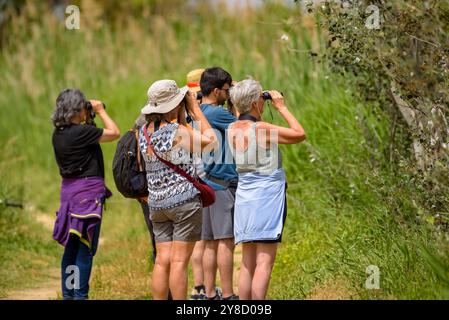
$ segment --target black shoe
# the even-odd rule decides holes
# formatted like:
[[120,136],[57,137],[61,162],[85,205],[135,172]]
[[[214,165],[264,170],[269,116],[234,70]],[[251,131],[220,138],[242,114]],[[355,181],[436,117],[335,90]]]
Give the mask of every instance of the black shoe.
[[204,286],[199,286],[192,289],[191,300],[206,300],[206,298],[207,298],[204,290]]
[[222,293],[221,288],[217,287],[215,287],[215,295],[214,297],[210,297],[206,296],[206,300],[222,300]]
[[238,296],[234,294],[230,295],[232,296],[226,297],[222,297],[222,300],[239,300],[239,296]]
[[218,301],[219,300],[222,300],[222,291],[220,287],[215,287],[216,295],[220,296],[219,297]]
[[221,300],[221,297],[217,294],[213,297],[206,297],[208,301],[209,300]]

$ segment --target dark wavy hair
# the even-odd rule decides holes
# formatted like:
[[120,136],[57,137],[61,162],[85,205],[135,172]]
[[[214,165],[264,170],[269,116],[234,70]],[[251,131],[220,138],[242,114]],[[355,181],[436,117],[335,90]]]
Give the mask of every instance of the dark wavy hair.
[[70,125],[72,120],[74,116],[80,112],[85,107],[86,103],[86,99],[83,93],[78,89],[72,89],[64,89],[59,95],[56,100],[56,108],[54,112],[51,117],[54,127],[58,128]]

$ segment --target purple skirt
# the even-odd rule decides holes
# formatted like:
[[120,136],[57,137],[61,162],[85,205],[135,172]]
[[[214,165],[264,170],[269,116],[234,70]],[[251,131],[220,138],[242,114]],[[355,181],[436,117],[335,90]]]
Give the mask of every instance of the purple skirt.
[[77,178],[71,179],[63,178],[61,188],[60,208],[56,214],[56,219],[53,232],[53,239],[57,241],[65,247],[71,233],[79,236],[80,240],[90,248],[92,243],[94,228],[101,223],[104,201],[112,195],[109,189],[105,186],[104,179],[100,177],[88,177],[86,178]]

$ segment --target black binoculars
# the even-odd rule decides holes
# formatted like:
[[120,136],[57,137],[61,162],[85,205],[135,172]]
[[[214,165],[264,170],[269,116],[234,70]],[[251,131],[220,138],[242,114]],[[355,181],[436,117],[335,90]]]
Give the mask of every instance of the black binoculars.
[[[88,112],[91,119],[94,119],[96,115],[94,109],[93,111],[93,107],[90,101],[86,101],[86,106],[85,106]],[[103,108],[106,109],[106,106],[103,102],[102,105],[103,103]]]
[[[265,100],[272,100],[272,98],[269,92],[267,91],[266,91],[262,93],[262,98]],[[197,92],[197,100],[201,100],[203,97],[203,96],[202,92]],[[281,95],[284,96],[284,95],[281,91]]]
[[[265,100],[272,100],[272,98],[269,92],[267,91],[266,91],[262,93],[262,98]],[[285,95],[281,92],[280,92],[283,97]]]
[[[202,92],[198,91],[200,92],[196,92],[196,100],[201,100],[202,99],[204,95],[203,96]],[[185,98],[186,100],[186,97]]]

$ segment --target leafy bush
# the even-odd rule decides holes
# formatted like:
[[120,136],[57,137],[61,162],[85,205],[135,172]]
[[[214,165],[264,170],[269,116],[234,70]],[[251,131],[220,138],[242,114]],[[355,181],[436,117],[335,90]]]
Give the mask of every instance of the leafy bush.
[[[353,83],[359,99],[377,116],[379,112],[390,117],[390,133],[387,141],[380,142],[384,157],[391,162],[390,168],[397,174],[405,174],[404,178],[417,189],[415,200],[428,212],[427,218],[446,229],[449,227],[449,151],[448,107],[449,103],[449,40],[447,36],[449,29],[449,5],[448,1],[428,0],[398,0],[386,2],[382,0],[362,0],[358,1],[324,1],[317,8],[309,7],[309,11],[317,11],[321,27],[328,32],[328,49],[325,55],[334,70],[344,75],[355,75]],[[373,148],[379,148],[378,141],[367,138]]]

